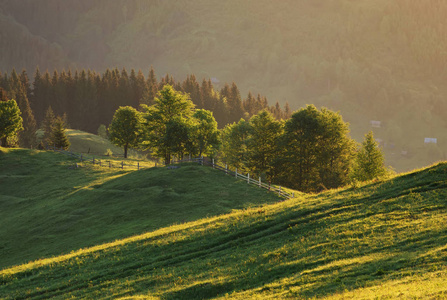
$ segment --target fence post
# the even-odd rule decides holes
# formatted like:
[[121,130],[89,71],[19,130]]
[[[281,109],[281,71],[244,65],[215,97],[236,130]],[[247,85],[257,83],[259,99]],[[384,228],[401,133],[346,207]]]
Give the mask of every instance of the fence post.
[[281,196],[281,186],[279,186],[279,196]]
[[122,170],[124,167],[124,162],[122,161],[121,166]]
[[261,177],[259,177],[259,187],[261,187]]
[[235,170],[235,176],[237,179],[237,167]]
[[137,162],[137,166],[138,170],[140,169],[139,162]]
[[250,176],[248,172],[247,174],[247,182],[249,185],[250,181]]
[[201,160],[201,165],[205,164],[204,163],[204,161],[202,160],[204,160],[202,155]]
[[214,169],[214,157],[212,160],[212,166]]
[[82,153],[80,157],[81,163],[83,162],[83,158]]
[[225,165],[225,171],[228,176],[228,167],[226,163]]

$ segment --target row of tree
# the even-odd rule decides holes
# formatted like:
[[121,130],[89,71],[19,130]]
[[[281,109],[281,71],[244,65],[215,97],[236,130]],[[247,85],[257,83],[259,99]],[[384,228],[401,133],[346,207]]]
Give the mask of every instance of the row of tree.
[[25,131],[20,135],[27,135],[27,138],[20,138],[20,145],[30,147],[35,141],[32,137],[32,133],[36,131],[37,125],[41,123],[49,107],[58,115],[66,115],[71,127],[90,132],[95,134],[100,124],[109,124],[115,111],[121,106],[130,106],[138,109],[141,104],[152,105],[158,92],[166,84],[172,85],[176,90],[189,94],[192,101],[197,108],[205,109],[212,111],[220,127],[238,120],[243,117],[247,118],[264,109],[268,110],[278,119],[290,117],[291,112],[287,103],[283,109],[278,102],[273,106],[269,106],[267,99],[259,94],[255,96],[250,92],[243,100],[236,83],[226,84],[219,90],[214,87],[211,79],[203,80],[200,84],[194,75],[189,75],[185,80],[181,82],[168,75],[158,80],[152,67],[146,79],[141,70],[137,72],[132,69],[129,74],[125,69],[108,69],[101,74],[91,70],[71,71],[54,71],[51,75],[47,70],[43,75],[37,67],[32,84],[29,79],[25,70],[19,74],[14,70],[9,74],[0,72],[0,87],[6,90],[9,98],[16,99],[23,114]]
[[126,156],[128,147],[150,149],[153,155],[160,158],[169,164],[173,156],[181,159],[185,155],[199,156],[203,154],[218,158],[228,164],[238,168],[239,172],[249,172],[254,175],[263,177],[272,182],[307,192],[342,186],[353,180],[368,180],[385,174],[383,156],[371,133],[367,135],[361,148],[350,138],[348,125],[339,114],[324,108],[319,110],[314,106],[310,105],[292,114],[289,120],[276,120],[269,111],[264,110],[253,116],[247,121],[243,119],[228,125],[219,131],[212,112],[204,109],[194,109],[194,104],[187,94],[177,91],[171,85],[165,85],[154,100],[154,104],[150,106],[144,104],[142,113],[129,106],[119,108],[115,113],[109,128],[110,140],[123,148]]
[[109,137],[111,141],[124,148],[124,156],[127,157],[127,151],[129,147],[150,149],[153,155],[162,159],[169,165],[172,156],[183,158],[184,154],[199,155],[215,155],[219,144],[219,133],[216,121],[211,111],[203,109],[194,109],[195,106],[188,95],[174,90],[173,86],[165,85],[154,100],[154,104],[150,106],[142,105],[143,113],[129,106],[120,107],[115,113],[109,128]]
[[371,132],[367,134],[361,148],[354,140],[349,137],[349,127],[339,114],[324,108],[318,110],[313,104],[308,106],[293,113],[290,119],[283,121],[275,120],[268,112],[264,111],[254,116],[248,121],[242,119],[237,123],[226,126],[222,133],[222,144],[220,154],[223,160],[243,171],[259,176],[263,176],[270,181],[303,191],[318,191],[323,189],[340,187],[354,180],[369,180],[386,174],[383,156]]
[[[4,147],[15,146],[19,144],[20,138],[18,137],[24,137],[23,133],[26,133],[23,126],[24,122],[23,113],[14,99],[9,100],[4,90],[0,87],[0,145]],[[62,117],[54,115],[53,111],[49,108],[42,123],[43,135],[41,142],[38,147],[42,149],[46,146],[53,146],[58,148],[69,149],[70,143],[65,133],[66,125],[66,120]],[[33,132],[33,139],[36,140],[36,132]]]

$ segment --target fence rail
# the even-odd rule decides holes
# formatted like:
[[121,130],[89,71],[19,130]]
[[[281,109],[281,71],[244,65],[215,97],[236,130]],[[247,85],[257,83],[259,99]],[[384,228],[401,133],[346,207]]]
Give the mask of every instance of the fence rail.
[[[109,159],[104,159],[92,156],[92,157],[77,153],[66,150],[53,147],[49,147],[46,149],[58,152],[74,158],[80,160],[80,163],[86,163],[99,166],[111,168],[118,168],[123,169],[126,167],[127,169],[132,168],[139,170],[145,168],[149,168],[144,163],[140,164],[140,162],[133,164],[128,161],[124,162],[125,161],[116,161]],[[151,160],[151,163],[154,163],[155,167],[157,167],[157,162]],[[77,168],[79,167],[78,163],[75,163],[74,167]]]
[[213,167],[213,168],[226,173],[228,175],[245,181],[249,184],[255,185],[262,188],[278,193],[278,195],[287,199],[293,198],[295,197],[294,193],[289,193],[285,191],[281,186],[277,186],[265,183],[262,182],[260,176],[258,180],[251,178],[249,173],[246,175],[238,172],[237,168],[233,171],[229,169],[227,163],[225,166],[217,164],[213,159],[210,161],[205,159],[203,157],[194,159],[200,164],[207,165]]
[[[288,193],[280,186],[273,185],[262,182],[260,176],[258,180],[251,178],[249,173],[246,175],[238,172],[237,168],[233,171],[229,169],[228,165],[223,166],[216,163],[214,159],[208,160],[202,157],[196,158],[192,158],[191,155],[188,159],[178,160],[172,159],[171,164],[187,162],[194,162],[211,167],[225,173],[226,174],[245,181],[249,184],[255,185],[261,188],[278,193],[278,195],[287,199],[294,198],[294,193]],[[116,167],[116,161],[100,159],[94,157],[90,157],[62,149],[52,147],[47,149],[56,151],[80,160],[81,163],[88,163],[105,167],[114,168],[119,168],[124,169],[124,167],[131,168],[135,168],[139,170],[146,167],[138,162],[134,164],[122,161]],[[157,166],[157,162],[153,162],[156,168]],[[78,165],[76,162],[75,166],[77,169]]]

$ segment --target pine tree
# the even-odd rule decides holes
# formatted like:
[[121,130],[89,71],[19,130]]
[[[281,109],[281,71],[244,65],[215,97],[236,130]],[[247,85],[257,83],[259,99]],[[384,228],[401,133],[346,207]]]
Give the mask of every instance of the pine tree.
[[384,166],[384,157],[382,152],[374,138],[372,130],[369,133],[365,135],[364,141],[362,142],[362,146],[358,152],[356,157],[355,166],[353,172],[353,179],[361,181],[366,181],[374,179],[386,175],[386,169]]
[[196,79],[195,75],[191,74],[193,75],[187,75],[187,76],[186,80],[182,83],[182,88],[185,93],[188,93],[193,103],[199,108],[203,108],[203,104],[201,98],[200,87]]
[[30,99],[30,104],[35,114],[35,116],[38,122],[43,119],[44,112],[44,108],[42,108],[41,96],[42,92],[42,81],[41,74],[38,66],[36,69],[34,76],[33,87],[32,97]]
[[7,94],[5,90],[1,87],[0,88],[0,103],[1,101],[5,101],[9,100],[7,96]]
[[37,127],[35,119],[27,98],[26,94],[25,89],[22,88],[18,93],[17,98],[17,102],[22,113],[23,124],[24,130],[20,132],[18,136],[19,140],[19,144],[21,147],[32,148],[37,145],[36,140],[36,135]]
[[27,73],[25,69],[24,68],[19,76],[21,82],[23,87],[25,88],[27,98],[30,99],[32,91],[31,88],[29,79]]
[[249,90],[249,92],[246,99],[243,102],[243,107],[245,111],[246,112],[247,112],[250,117],[254,115],[258,112],[257,109],[256,104],[256,100],[253,96],[251,92]]
[[141,104],[151,105],[154,104],[154,100],[157,95],[159,89],[158,86],[159,86],[153,67],[151,66],[147,81],[147,86],[140,101],[140,105]]
[[69,148],[70,144],[69,140],[65,133],[65,124],[63,119],[59,117],[57,118],[56,118],[52,127],[50,142],[51,142],[51,145],[58,149],[62,149],[66,150]]
[[131,93],[132,101],[131,99],[132,106],[136,108],[138,107],[143,96],[144,92],[147,88],[147,84],[143,74],[141,70],[140,69],[136,75],[135,72],[132,68],[131,72],[130,79],[129,77],[131,88]]
[[23,130],[22,123],[22,119],[20,115],[21,113],[19,108],[15,100],[11,99],[12,100],[0,101],[0,140],[2,148],[8,146],[8,140],[16,136],[17,132]]
[[41,129],[45,132],[43,136],[42,141],[44,145],[51,145],[51,137],[53,129],[53,125],[55,124],[56,118],[52,109],[50,105],[45,114],[45,116],[43,120],[41,125]]
[[27,97],[27,89],[23,82],[24,82],[16,72],[14,68],[8,81],[9,93],[12,98],[16,99],[17,104],[20,109],[23,122],[23,129],[18,135],[18,139],[19,145],[23,147],[30,148],[36,145],[36,138],[35,134],[37,129],[36,122]]

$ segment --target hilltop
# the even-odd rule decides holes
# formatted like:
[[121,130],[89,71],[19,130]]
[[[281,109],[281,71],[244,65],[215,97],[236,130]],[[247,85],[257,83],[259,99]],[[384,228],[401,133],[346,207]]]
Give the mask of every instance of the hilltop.
[[[5,269],[0,272],[1,279],[0,296],[9,299],[74,298],[163,299],[293,299],[323,298],[334,299],[347,298],[364,299],[389,298],[419,298],[442,299],[447,296],[445,284],[447,251],[447,163],[442,163],[387,180],[367,183],[361,186],[328,191],[317,195],[300,194],[297,198],[260,207],[236,210],[224,215],[206,218],[165,227],[143,234],[59,256]],[[210,172],[200,179],[205,180],[214,173]],[[208,170],[195,166],[201,172]]]
[[57,255],[84,247],[88,247],[172,225],[231,212],[234,209],[241,209],[282,200],[275,195],[233,179],[213,169],[193,164],[187,164],[178,169],[170,170],[164,167],[153,167],[149,161],[144,164],[146,168],[138,171],[134,168],[124,170],[80,164],[81,168],[73,169],[74,163],[79,162],[62,154],[44,151],[0,148],[0,244],[0,268],[23,263],[30,260]]

